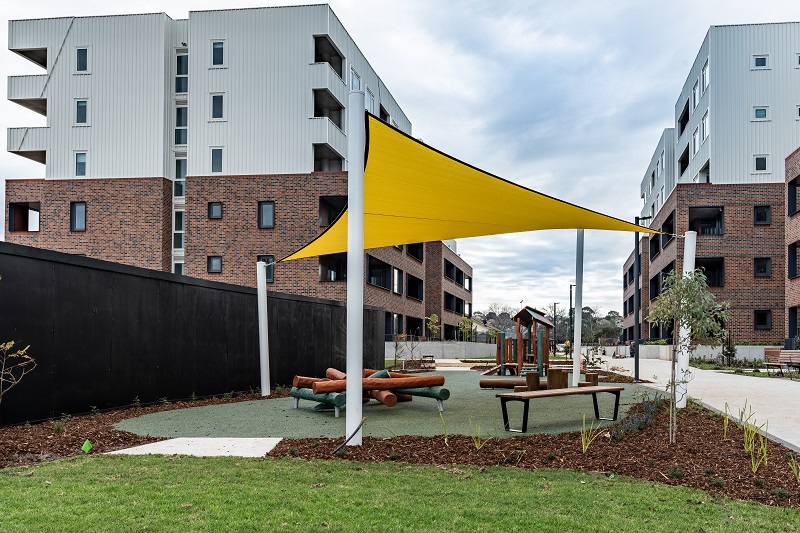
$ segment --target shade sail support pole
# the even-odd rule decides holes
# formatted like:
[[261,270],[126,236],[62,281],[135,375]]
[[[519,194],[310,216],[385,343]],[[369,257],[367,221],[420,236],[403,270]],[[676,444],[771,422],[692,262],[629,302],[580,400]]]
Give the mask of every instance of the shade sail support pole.
[[576,281],[574,330],[573,347],[573,362],[572,385],[577,387],[580,380],[581,346],[582,326],[582,303],[583,281],[584,251],[584,229],[577,229],[576,259]]
[[258,261],[256,265],[257,271],[257,291],[259,348],[260,370],[260,379],[261,397],[270,396],[270,381],[268,327],[267,298],[267,264],[262,261]]
[[[680,343],[681,348],[677,356],[676,385],[676,408],[685,408],[687,404],[687,382],[690,377],[689,370],[689,345],[691,333],[690,329],[682,324],[679,329]],[[684,245],[683,278],[695,271],[696,243],[697,232],[691,231],[685,233]]]
[[346,438],[350,438],[348,446],[358,446],[362,444],[362,430],[361,426],[362,412],[363,326],[364,254],[364,160],[366,132],[365,127],[365,94],[359,91],[350,91],[347,112],[348,118],[347,127],[348,149],[347,157],[348,185],[347,272],[347,285],[346,372]]

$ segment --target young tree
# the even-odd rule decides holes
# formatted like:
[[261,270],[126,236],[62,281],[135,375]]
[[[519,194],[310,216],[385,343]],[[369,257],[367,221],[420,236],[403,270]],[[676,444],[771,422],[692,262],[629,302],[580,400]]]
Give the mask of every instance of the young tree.
[[458,328],[461,335],[461,340],[465,341],[470,339],[472,334],[473,326],[473,322],[470,318],[465,316],[461,318]]
[[37,365],[34,359],[27,354],[28,346],[22,349],[13,350],[15,342],[11,341],[6,343],[0,343],[0,404],[5,394],[19,383],[25,375],[35,369]]
[[[666,385],[671,394],[670,403],[669,440],[671,445],[676,442],[677,426],[676,416],[677,386],[679,382],[685,384],[690,376],[676,376],[677,352],[684,351],[693,352],[698,342],[712,347],[717,346],[723,341],[726,334],[722,324],[729,319],[728,302],[717,302],[715,296],[708,290],[706,277],[700,269],[683,276],[675,270],[669,273],[664,283],[664,289],[650,309],[647,321],[652,324],[663,325],[673,325],[674,335],[671,358],[671,381]],[[686,328],[691,333],[686,337],[681,337],[680,330]]]
[[437,340],[441,327],[439,323],[439,317],[435,314],[431,314],[430,318],[429,316],[427,327],[431,340]]

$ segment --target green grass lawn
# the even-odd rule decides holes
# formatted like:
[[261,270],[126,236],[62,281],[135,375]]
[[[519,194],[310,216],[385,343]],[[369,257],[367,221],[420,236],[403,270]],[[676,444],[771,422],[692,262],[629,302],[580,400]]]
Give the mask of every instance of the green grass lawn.
[[800,524],[800,512],[713,497],[705,492],[678,487],[669,487],[626,478],[552,470],[527,471],[511,468],[493,468],[412,466],[394,463],[367,464],[354,462],[157,456],[92,456],[42,464],[32,468],[0,471],[1,531],[253,531],[277,529],[285,531],[331,530],[364,531],[602,531],[794,531]]

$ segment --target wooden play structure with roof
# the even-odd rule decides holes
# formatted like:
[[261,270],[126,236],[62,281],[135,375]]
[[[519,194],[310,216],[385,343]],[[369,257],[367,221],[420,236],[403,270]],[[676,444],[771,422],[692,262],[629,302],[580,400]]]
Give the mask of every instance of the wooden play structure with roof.
[[548,320],[543,312],[526,305],[513,318],[516,324],[515,338],[502,332],[498,332],[496,340],[496,359],[495,366],[487,370],[483,375],[509,375],[513,374],[521,376],[524,368],[530,371],[535,369],[539,375],[543,376],[549,362],[551,329],[555,326]]

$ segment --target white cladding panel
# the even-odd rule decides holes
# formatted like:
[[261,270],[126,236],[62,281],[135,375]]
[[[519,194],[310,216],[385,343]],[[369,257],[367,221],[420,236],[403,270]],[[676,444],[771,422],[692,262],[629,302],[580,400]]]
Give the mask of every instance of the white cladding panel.
[[643,205],[640,216],[643,217],[656,215],[675,186],[675,129],[668,128],[663,131],[658,144],[652,156],[648,169],[641,182],[640,186]]
[[[800,70],[797,65],[800,51],[800,23],[782,23],[739,26],[714,27],[711,32],[712,78],[711,134],[712,142],[712,182],[717,183],[784,182],[784,159],[800,145],[800,123],[797,119],[800,102]],[[755,156],[761,154],[768,155],[768,172],[755,172]],[[754,55],[767,55],[768,67],[764,69],[754,69]],[[758,106],[768,106],[767,120],[755,121],[754,109]]]
[[[388,92],[380,87],[378,77],[327,5],[263,8],[222,11],[194,12],[190,13],[189,90],[189,175],[207,175],[211,173],[211,147],[223,147],[223,174],[236,175],[283,173],[305,173],[314,171],[313,143],[327,143],[346,158],[344,134],[330,129],[339,130],[336,126],[320,127],[318,119],[314,119],[314,88],[328,88],[333,95],[346,95],[351,65],[361,77],[363,87],[372,91],[377,105],[379,101],[399,118],[398,125],[410,132],[410,125]],[[334,73],[327,77],[326,85],[320,85],[320,65],[314,64],[315,36],[327,35],[345,59],[342,80]],[[211,94],[223,94],[224,120],[211,120]],[[212,43],[216,39],[224,42],[224,67],[212,67]],[[344,129],[347,120],[343,115],[341,122]],[[346,108],[347,98],[340,102]]]
[[[47,47],[49,69],[43,95],[47,100],[47,178],[71,178],[75,176],[75,151],[87,151],[86,176],[90,178],[163,176],[164,122],[165,93],[163,56],[165,27],[169,18],[162,14],[10,22],[10,46],[32,48]],[[88,73],[76,73],[76,50],[79,46],[89,48]],[[88,125],[75,125],[76,103],[78,99],[88,100]],[[21,37],[25,29],[42,38]],[[37,149],[28,145],[27,134],[22,146],[15,149]]]
[[[47,98],[47,127],[8,130],[9,151],[45,150],[47,154],[46,178],[74,178],[76,151],[87,151],[87,178],[174,176],[176,155],[188,154],[188,175],[208,175],[211,169],[211,147],[223,147],[223,174],[307,173],[314,170],[313,144],[324,142],[346,159],[345,111],[341,117],[342,129],[326,118],[314,118],[314,89],[327,89],[346,108],[351,68],[361,76],[361,88],[374,96],[374,113],[378,116],[381,105],[398,128],[411,134],[410,123],[328,5],[192,12],[188,20],[174,21],[164,14],[9,21],[9,49],[16,50],[47,48],[47,73],[43,77],[12,77],[8,79],[9,95],[19,99]],[[315,36],[327,36],[344,58],[341,78],[327,64],[315,63]],[[176,56],[180,50],[189,50],[188,94],[175,94]],[[188,107],[188,145],[175,146],[176,107],[179,103]],[[223,67],[211,66],[212,40],[223,40],[225,61]],[[211,120],[211,94],[223,94],[224,119]],[[89,72],[76,73],[76,48],[89,48]],[[88,100],[88,124],[75,125],[77,99]]]

